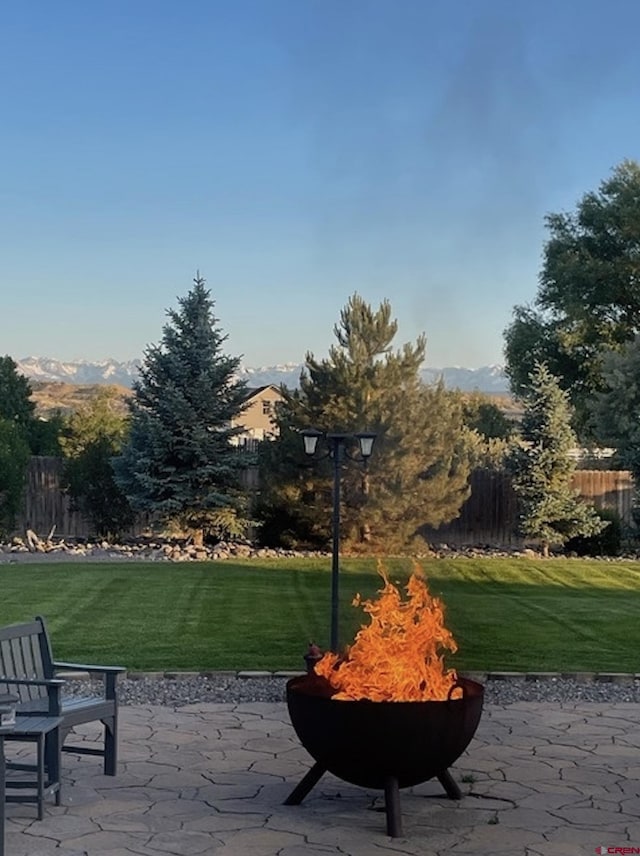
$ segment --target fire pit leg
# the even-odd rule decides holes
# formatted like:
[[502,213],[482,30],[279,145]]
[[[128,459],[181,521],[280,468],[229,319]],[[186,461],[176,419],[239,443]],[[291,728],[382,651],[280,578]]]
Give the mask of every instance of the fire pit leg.
[[327,768],[317,761],[310,769],[300,782],[289,795],[283,804],[286,805],[299,805],[316,784],[325,772]]
[[438,779],[442,785],[450,799],[458,800],[462,799],[462,793],[458,785],[450,774],[448,770],[445,770],[437,774]]
[[386,811],[387,833],[388,837],[403,837],[399,787],[398,780],[396,777],[390,776],[385,781],[385,805]]

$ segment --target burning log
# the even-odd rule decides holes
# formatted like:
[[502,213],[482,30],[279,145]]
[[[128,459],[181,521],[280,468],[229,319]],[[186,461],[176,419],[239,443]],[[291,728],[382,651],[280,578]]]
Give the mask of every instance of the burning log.
[[437,777],[452,800],[462,796],[448,769],[465,750],[475,734],[481,715],[484,691],[480,683],[462,678],[445,666],[442,650],[453,652],[458,648],[450,632],[445,628],[443,603],[430,595],[418,567],[407,585],[406,601],[382,570],[384,586],[377,600],[353,601],[370,616],[370,624],[361,628],[353,644],[343,655],[325,654],[310,674],[289,680],[287,687],[287,702],[292,724],[301,742],[316,762],[284,804],[299,804],[326,771],[360,787],[385,789],[387,833],[394,838],[402,835],[399,790]]

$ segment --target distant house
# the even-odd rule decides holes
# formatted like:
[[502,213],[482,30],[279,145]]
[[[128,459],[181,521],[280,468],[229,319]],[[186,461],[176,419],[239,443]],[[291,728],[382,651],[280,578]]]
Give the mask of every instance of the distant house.
[[274,420],[275,406],[283,397],[278,387],[274,385],[266,385],[255,388],[247,388],[247,395],[244,409],[232,423],[232,427],[240,427],[244,429],[233,439],[237,445],[243,445],[252,440],[263,440],[273,438],[276,432]]

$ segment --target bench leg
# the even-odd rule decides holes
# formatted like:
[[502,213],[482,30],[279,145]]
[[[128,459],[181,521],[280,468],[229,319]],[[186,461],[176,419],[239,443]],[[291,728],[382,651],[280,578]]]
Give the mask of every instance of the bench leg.
[[5,834],[5,770],[4,747],[4,737],[0,733],[0,856],[4,856],[5,850],[4,846]]
[[117,773],[117,717],[102,720],[104,727],[104,775],[115,776]]
[[48,777],[49,785],[58,785],[55,794],[55,803],[58,807],[61,803],[61,737],[59,729],[56,729],[47,735],[45,746],[46,765],[48,773]]
[[37,814],[38,820],[42,820],[44,816],[45,769],[45,735],[40,733],[37,737],[36,778]]

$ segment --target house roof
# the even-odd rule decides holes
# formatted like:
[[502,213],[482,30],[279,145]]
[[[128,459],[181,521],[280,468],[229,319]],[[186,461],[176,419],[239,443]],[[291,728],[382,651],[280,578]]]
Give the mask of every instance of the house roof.
[[254,387],[247,387],[246,390],[245,400],[249,400],[268,390],[272,390],[280,395],[280,391],[279,387],[273,384],[262,385],[264,386]]

